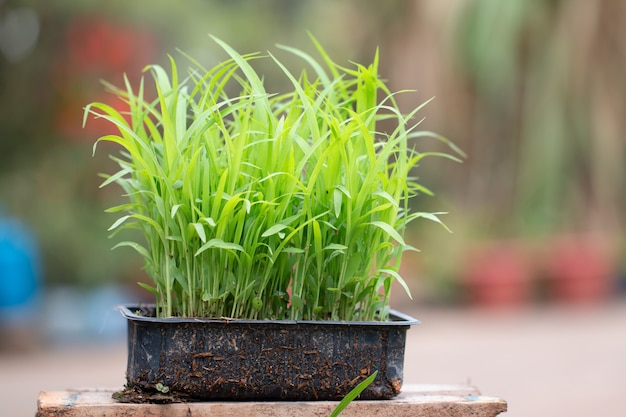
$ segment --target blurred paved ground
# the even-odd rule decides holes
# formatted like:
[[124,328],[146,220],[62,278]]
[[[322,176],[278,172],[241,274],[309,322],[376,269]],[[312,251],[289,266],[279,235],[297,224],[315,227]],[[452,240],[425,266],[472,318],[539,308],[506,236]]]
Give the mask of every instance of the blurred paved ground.
[[479,388],[484,395],[496,396],[507,400],[509,411],[505,416],[516,417],[589,417],[594,416],[613,417],[626,416],[626,299],[599,307],[552,307],[514,312],[456,311],[424,311],[418,314],[423,324],[411,330],[407,345],[407,357],[405,367],[405,383],[459,383],[468,382]]
[[[601,306],[581,308],[552,306],[509,312],[465,310],[411,309],[410,313],[422,320],[422,324],[409,331],[405,369],[405,384],[429,384],[470,383],[478,387],[484,395],[501,397],[509,402],[509,417],[550,416],[577,417],[624,417],[626,411],[626,299]],[[36,408],[36,399],[39,391],[86,387],[117,387],[123,385],[126,356],[124,339],[105,343],[78,342],[52,348],[0,354],[0,415],[10,417],[34,416]]]

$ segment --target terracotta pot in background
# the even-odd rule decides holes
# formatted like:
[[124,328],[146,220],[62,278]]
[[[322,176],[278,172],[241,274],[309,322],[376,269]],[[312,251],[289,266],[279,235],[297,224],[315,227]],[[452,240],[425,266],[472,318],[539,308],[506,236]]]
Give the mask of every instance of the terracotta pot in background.
[[516,242],[502,241],[480,246],[469,251],[463,271],[463,286],[466,292],[465,296],[471,305],[480,307],[501,308],[519,307],[525,305],[530,301],[532,294],[532,269],[529,264],[524,248]]
[[601,243],[589,237],[583,236],[571,236],[557,238],[548,251],[549,257],[546,261],[546,275],[549,294],[555,301],[571,303],[595,303],[605,301],[609,298],[614,288],[615,268],[612,261],[612,257]]

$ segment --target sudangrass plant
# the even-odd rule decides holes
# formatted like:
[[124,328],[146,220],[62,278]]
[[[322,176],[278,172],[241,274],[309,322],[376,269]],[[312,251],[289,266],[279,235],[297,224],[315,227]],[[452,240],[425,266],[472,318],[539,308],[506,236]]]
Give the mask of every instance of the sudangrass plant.
[[[428,153],[419,153],[409,143],[414,138],[440,136],[416,129],[415,115],[422,105],[407,115],[401,113],[391,92],[378,77],[378,53],[371,65],[346,68],[334,63],[315,40],[322,63],[302,51],[287,47],[280,48],[303,59],[313,71],[294,74],[273,55],[239,54],[220,39],[213,38],[230,57],[208,70],[186,55],[194,68],[182,79],[175,59],[170,57],[170,72],[157,65],[149,67],[156,97],[148,100],[144,80],[134,87],[127,80],[124,88],[107,87],[128,105],[128,115],[102,103],[90,103],[84,112],[106,120],[116,126],[119,133],[98,138],[93,149],[102,141],[118,143],[124,150],[114,158],[120,170],[105,177],[102,187],[115,182],[122,187],[129,202],[107,210],[121,215],[110,228],[113,234],[126,228],[140,228],[146,242],[122,241],[115,246],[131,246],[143,256],[152,285],[139,284],[155,295],[158,316],[328,320],[387,320],[392,281],[398,281],[409,291],[398,272],[402,253],[413,248],[404,241],[405,225],[419,217],[440,221],[433,213],[410,213],[409,197],[427,191],[410,176],[412,170]],[[289,93],[269,93],[251,63],[256,59],[272,59],[293,87]],[[377,130],[383,120],[388,130]],[[234,87],[241,93],[229,96]]]

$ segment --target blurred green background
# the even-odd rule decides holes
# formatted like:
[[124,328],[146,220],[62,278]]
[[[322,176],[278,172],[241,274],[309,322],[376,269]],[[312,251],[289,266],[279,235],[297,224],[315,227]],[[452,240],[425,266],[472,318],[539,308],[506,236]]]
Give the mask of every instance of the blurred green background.
[[[435,225],[415,223],[408,238],[422,252],[406,256],[404,275],[412,287],[416,301],[457,304],[484,303],[501,306],[563,299],[572,301],[607,300],[623,289],[624,258],[626,130],[626,2],[619,0],[576,1],[554,0],[393,0],[190,0],[178,2],[164,0],[100,1],[84,0],[26,1],[0,0],[0,216],[18,219],[31,230],[38,246],[44,288],[72,285],[87,288],[113,284],[131,284],[142,278],[140,258],[128,249],[112,251],[106,230],[114,219],[103,211],[119,199],[115,188],[99,189],[98,173],[110,171],[105,151],[92,158],[93,142],[107,127],[92,122],[82,129],[82,107],[93,100],[108,100],[99,79],[119,84],[123,73],[136,80],[145,64],[165,62],[178,48],[209,64],[221,56],[207,34],[214,34],[242,52],[267,51],[279,43],[314,52],[307,31],[314,35],[338,62],[369,62],[380,47],[381,73],[393,90],[414,89],[418,93],[399,96],[407,110],[436,95],[422,113],[424,128],[447,136],[469,155],[463,164],[433,159],[424,162],[416,174],[437,196],[415,198],[415,210],[450,211],[445,220],[455,233],[449,234]],[[575,290],[559,289],[560,275],[573,271],[578,286]],[[490,278],[505,288],[478,294]],[[278,87],[285,81],[268,69],[266,81]],[[419,149],[436,149],[438,144],[424,142]],[[581,275],[592,278],[593,284],[583,284]]]

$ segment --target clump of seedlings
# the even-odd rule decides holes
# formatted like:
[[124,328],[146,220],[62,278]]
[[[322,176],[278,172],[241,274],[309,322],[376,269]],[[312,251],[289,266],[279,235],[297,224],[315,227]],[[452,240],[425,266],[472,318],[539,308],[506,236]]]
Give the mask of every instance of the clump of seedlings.
[[[357,65],[347,68],[332,61],[322,47],[314,40],[320,60],[302,51],[282,46],[278,48],[303,59],[309,69],[294,75],[273,53],[241,55],[221,40],[213,38],[229,57],[208,70],[187,55],[183,58],[194,67],[184,77],[179,74],[180,63],[170,57],[170,70],[154,65],[147,69],[152,76],[133,86],[127,79],[124,89],[108,86],[128,107],[123,112],[103,103],[91,103],[84,114],[106,119],[120,132],[102,137],[95,143],[106,141],[120,144],[123,152],[113,157],[120,169],[106,178],[102,186],[115,183],[122,187],[129,202],[107,210],[121,215],[109,229],[114,233],[127,228],[140,229],[143,241],[122,241],[115,246],[130,246],[142,255],[152,284],[139,284],[155,296],[157,316],[367,321],[388,319],[391,284],[396,281],[409,291],[398,271],[403,252],[414,249],[403,238],[408,223],[420,217],[439,222],[438,213],[411,212],[408,200],[415,195],[431,193],[413,178],[411,172],[425,156],[436,155],[454,158],[448,154],[416,151],[414,141],[420,138],[434,138],[452,144],[432,132],[417,130],[420,122],[415,115],[426,103],[405,114],[398,107],[393,94],[378,76],[378,53],[369,66]],[[267,91],[262,78],[252,66],[257,59],[270,59],[292,87],[288,93]]]

